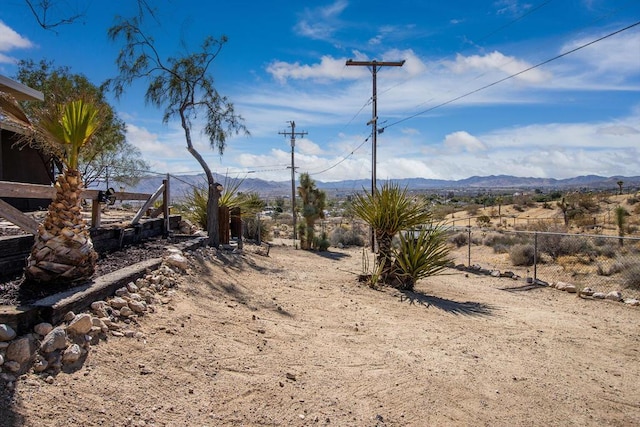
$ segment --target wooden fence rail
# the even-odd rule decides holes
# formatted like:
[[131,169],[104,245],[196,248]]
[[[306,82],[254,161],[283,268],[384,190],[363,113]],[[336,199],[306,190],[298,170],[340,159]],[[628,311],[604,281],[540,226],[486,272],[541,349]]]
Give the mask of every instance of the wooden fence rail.
[[[54,186],[0,181],[0,217],[4,218],[28,233],[33,234],[37,233],[38,222],[3,200],[1,198],[18,198],[53,199],[56,191]],[[165,219],[165,231],[169,232],[169,178],[167,178],[154,194],[125,192],[120,191],[113,194],[117,200],[126,201],[138,200],[145,201],[144,205],[139,209],[131,223],[132,226],[138,223],[148,208],[162,195],[163,205],[152,212],[151,216],[156,217],[162,213]],[[86,189],[81,194],[81,199],[90,199],[92,204],[91,228],[100,228],[101,218],[101,203],[99,199],[100,190]]]

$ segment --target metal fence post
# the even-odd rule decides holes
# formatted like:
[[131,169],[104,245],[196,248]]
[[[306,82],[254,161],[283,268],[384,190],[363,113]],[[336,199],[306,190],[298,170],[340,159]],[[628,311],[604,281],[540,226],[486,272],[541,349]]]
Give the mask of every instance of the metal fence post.
[[537,230],[534,234],[534,267],[533,278],[533,282],[534,284],[537,280],[537,264],[538,244],[538,233]]
[[468,267],[471,267],[471,227],[468,227]]

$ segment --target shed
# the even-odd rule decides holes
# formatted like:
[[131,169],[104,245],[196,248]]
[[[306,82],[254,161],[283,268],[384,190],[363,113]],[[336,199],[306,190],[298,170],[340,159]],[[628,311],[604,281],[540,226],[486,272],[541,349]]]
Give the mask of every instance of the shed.
[[[0,75],[0,180],[4,181],[34,184],[51,185],[54,181],[54,171],[52,158],[36,149],[18,144],[21,137],[27,130],[30,124],[26,115],[17,101],[44,101],[44,95],[40,92],[8,78]],[[32,211],[46,208],[52,200],[48,199],[7,198],[2,199],[21,211]]]

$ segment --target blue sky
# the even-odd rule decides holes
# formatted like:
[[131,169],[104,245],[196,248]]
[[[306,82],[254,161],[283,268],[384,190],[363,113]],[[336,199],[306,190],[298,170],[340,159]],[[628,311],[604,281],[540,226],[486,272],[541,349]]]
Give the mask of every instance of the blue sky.
[[[564,178],[587,174],[640,176],[640,29],[639,25],[479,92],[450,101],[640,21],[640,3],[636,0],[452,0],[447,2],[352,0],[294,2],[279,0],[266,1],[186,2],[175,0],[157,0],[157,21],[145,27],[164,57],[196,50],[205,36],[227,35],[229,40],[211,68],[219,91],[232,100],[252,135],[232,138],[222,158],[206,145],[195,122],[197,146],[215,172],[281,181],[290,180],[290,143],[280,132],[288,129],[288,120],[308,134],[296,143],[296,167],[321,181],[371,178],[371,153],[370,134],[372,77],[367,67],[346,67],[345,60],[406,61],[404,67],[384,68],[378,72],[378,119],[385,132],[378,136],[377,179],[416,177],[459,180],[474,175],[508,174],[518,176]],[[131,16],[138,11],[134,1],[59,0],[51,18],[78,11],[85,15],[80,21],[48,31],[38,26],[24,0],[4,0],[0,13],[0,74],[13,77],[18,59],[48,59],[84,74],[97,85],[118,73],[114,62],[120,47],[105,36],[116,15]],[[187,151],[179,123],[161,124],[162,112],[144,104],[142,82],[112,104],[127,123],[129,141],[140,149],[155,172],[198,173],[201,169]]]

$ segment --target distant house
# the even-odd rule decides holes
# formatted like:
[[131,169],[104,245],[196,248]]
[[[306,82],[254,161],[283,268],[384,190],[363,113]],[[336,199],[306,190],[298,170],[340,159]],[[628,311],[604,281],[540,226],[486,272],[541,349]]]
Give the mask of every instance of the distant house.
[[[54,171],[52,158],[33,148],[18,144],[20,137],[24,135],[29,125],[29,120],[16,101],[41,101],[45,98],[42,93],[13,80],[0,75],[0,181],[5,181],[25,183],[51,185],[54,181]],[[31,211],[46,208],[51,201],[47,199],[3,198],[6,202],[23,211]]]

